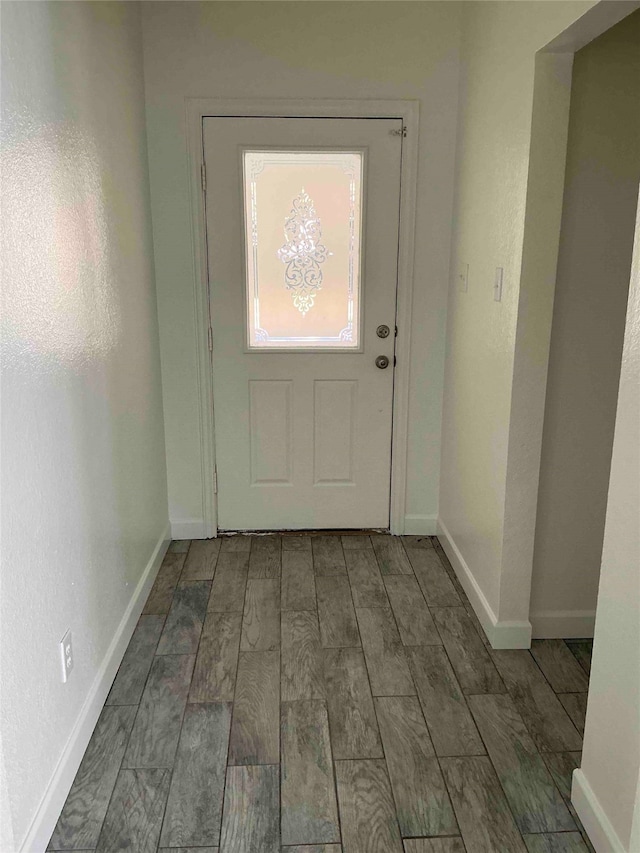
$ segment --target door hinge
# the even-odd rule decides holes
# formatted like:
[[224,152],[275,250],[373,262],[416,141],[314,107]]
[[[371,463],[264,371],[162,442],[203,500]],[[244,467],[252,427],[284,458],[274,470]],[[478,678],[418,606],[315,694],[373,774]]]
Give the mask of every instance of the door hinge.
[[407,127],[403,125],[402,128],[398,129],[391,130],[391,135],[399,136],[403,138],[407,138]]
[[201,183],[203,192],[206,192],[206,166],[204,162],[201,165]]
[[214,494],[218,494],[218,485],[217,468],[214,468],[213,477],[213,488]]
[[213,350],[213,342],[212,329],[210,326],[208,329],[208,348],[211,353]]

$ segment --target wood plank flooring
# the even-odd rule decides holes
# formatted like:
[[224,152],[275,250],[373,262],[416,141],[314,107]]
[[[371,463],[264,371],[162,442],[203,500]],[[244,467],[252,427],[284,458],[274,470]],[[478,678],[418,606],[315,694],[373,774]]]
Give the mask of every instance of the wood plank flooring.
[[586,853],[592,848],[569,802],[572,769],[579,766],[587,696],[591,640],[536,641],[531,651],[492,651],[437,540],[427,536],[341,535],[336,533],[223,537],[217,540],[172,542],[154,584],[47,849],[54,851],[139,851],[143,853],[307,853]]

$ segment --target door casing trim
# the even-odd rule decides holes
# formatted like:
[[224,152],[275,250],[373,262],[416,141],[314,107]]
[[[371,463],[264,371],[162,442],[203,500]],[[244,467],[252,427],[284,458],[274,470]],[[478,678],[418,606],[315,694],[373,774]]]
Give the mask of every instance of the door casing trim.
[[414,258],[419,130],[419,102],[415,100],[388,100],[262,99],[258,100],[203,98],[186,98],[187,147],[194,268],[193,280],[195,313],[197,378],[202,476],[203,538],[215,537],[217,533],[217,498],[214,492],[215,442],[212,355],[209,349],[209,288],[205,200],[202,188],[201,168],[204,161],[203,119],[207,117],[360,118],[393,118],[402,120],[407,134],[402,140],[397,297],[397,323],[396,358],[393,399],[390,504],[390,531],[398,536],[405,532],[410,375],[411,329],[414,271]]

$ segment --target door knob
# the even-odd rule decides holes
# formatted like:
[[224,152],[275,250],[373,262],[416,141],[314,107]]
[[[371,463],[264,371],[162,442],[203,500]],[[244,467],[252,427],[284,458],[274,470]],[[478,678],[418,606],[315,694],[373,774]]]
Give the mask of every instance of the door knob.
[[375,365],[380,369],[386,369],[389,365],[389,358],[384,355],[379,355],[375,360]]

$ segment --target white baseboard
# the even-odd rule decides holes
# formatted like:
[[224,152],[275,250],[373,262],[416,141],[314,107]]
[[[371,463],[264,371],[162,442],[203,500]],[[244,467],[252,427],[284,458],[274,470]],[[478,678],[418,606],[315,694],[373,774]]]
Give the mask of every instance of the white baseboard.
[[529,621],[499,621],[458,548],[442,519],[437,518],[437,534],[440,542],[451,563],[462,586],[491,644],[493,649],[518,649],[529,648],[531,644],[531,625]]
[[170,533],[168,524],[158,541],[133,594],[94,680],[73,729],[25,838],[20,848],[21,853],[41,853],[47,846],[104,704],[137,622],[170,542]]
[[543,611],[536,613],[531,613],[530,618],[532,629],[532,638],[540,639],[594,638],[595,610],[589,611]]
[[404,524],[405,525],[404,532],[407,535],[436,535],[436,530],[437,516],[419,515],[405,515]]
[[578,768],[573,773],[571,800],[592,844],[597,853],[636,853],[631,850],[627,851],[609,820],[582,770]]
[[187,519],[176,519],[170,521],[171,533],[172,540],[198,539],[205,539],[210,537],[211,535],[208,531],[207,525],[203,518],[189,518]]

